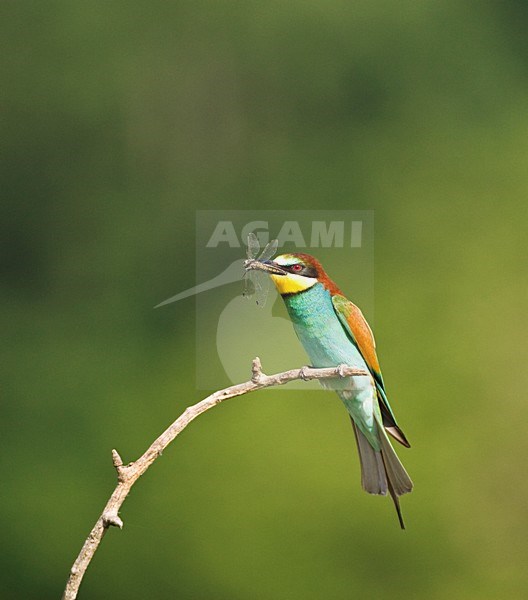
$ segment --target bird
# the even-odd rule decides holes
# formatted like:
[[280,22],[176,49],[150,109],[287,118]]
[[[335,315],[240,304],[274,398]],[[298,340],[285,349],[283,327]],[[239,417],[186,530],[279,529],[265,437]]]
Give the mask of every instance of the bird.
[[397,422],[388,400],[386,390],[377,355],[375,341],[372,331],[360,309],[348,299],[326,273],[321,264],[314,256],[302,253],[280,254],[272,260],[257,261],[246,261],[246,270],[257,269],[269,274],[284,302],[295,332],[306,352],[313,367],[337,367],[343,364],[365,370],[369,375],[319,380],[323,387],[336,391],[348,411],[355,435],[361,468],[361,486],[367,493],[385,496],[389,494],[393,501],[401,529],[406,529],[398,497],[412,491],[413,483],[389,441],[389,435],[408,449],[411,445]]

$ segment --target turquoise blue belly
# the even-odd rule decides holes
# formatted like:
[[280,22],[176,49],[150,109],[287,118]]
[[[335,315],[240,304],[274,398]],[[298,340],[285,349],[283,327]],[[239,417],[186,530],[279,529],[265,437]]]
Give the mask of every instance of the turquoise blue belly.
[[[368,370],[366,363],[358,350],[346,333],[334,310],[330,293],[318,282],[311,288],[301,293],[284,297],[285,303],[295,330],[314,367],[329,367],[343,364]],[[324,387],[337,391],[349,413],[375,449],[379,449],[374,415],[378,411],[375,388],[371,377],[362,376],[333,379],[320,382]]]

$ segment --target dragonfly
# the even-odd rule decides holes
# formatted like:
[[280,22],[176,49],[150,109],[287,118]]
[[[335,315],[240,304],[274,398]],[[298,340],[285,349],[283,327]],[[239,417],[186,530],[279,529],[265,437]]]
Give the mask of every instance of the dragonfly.
[[276,239],[270,241],[259,255],[261,247],[257,237],[254,233],[249,233],[247,240],[247,258],[244,262],[244,267],[246,270],[244,277],[245,281],[245,288],[242,296],[249,299],[255,296],[257,306],[264,307],[269,290],[269,277],[262,271],[251,269],[251,265],[256,262],[262,262],[271,259],[276,252],[278,247],[278,240]]

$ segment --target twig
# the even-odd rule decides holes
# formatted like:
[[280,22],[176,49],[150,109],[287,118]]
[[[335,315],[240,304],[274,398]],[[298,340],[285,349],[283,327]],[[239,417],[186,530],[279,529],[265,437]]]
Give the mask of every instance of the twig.
[[201,414],[225,400],[264,388],[285,384],[291,381],[300,379],[305,380],[370,375],[366,371],[344,365],[327,368],[317,368],[305,367],[271,375],[267,375],[262,372],[260,358],[253,359],[251,380],[216,392],[189,408],[160,435],[137,461],[125,465],[117,451],[112,449],[112,460],[117,473],[118,483],[103,511],[86,540],[71,569],[62,600],[75,600],[83,577],[97,549],[107,530],[111,525],[122,529],[123,523],[118,513],[131,488],[138,479],[162,453],[165,449],[188,424]]

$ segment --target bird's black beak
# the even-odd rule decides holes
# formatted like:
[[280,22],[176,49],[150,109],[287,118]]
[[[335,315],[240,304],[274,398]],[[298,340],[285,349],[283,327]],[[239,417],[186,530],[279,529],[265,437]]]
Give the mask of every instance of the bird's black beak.
[[244,267],[246,271],[253,270],[259,270],[275,275],[286,275],[289,273],[279,265],[270,260],[263,261],[259,261],[255,259],[249,259],[244,262]]

